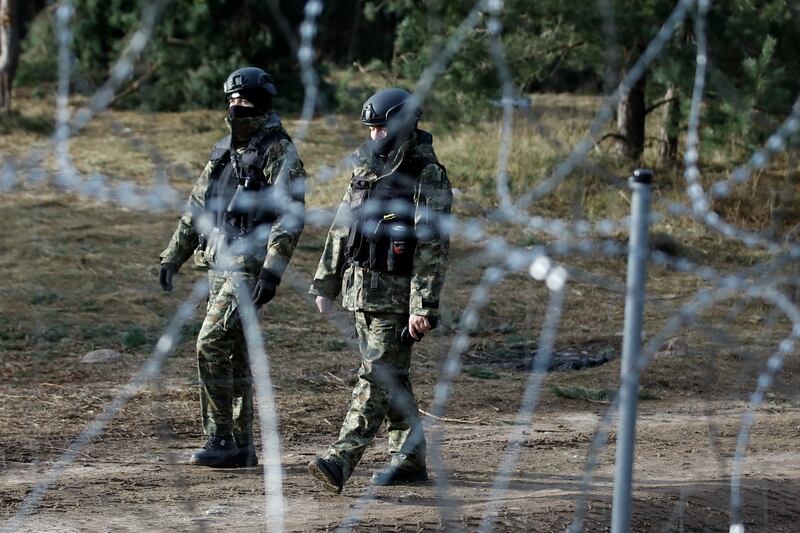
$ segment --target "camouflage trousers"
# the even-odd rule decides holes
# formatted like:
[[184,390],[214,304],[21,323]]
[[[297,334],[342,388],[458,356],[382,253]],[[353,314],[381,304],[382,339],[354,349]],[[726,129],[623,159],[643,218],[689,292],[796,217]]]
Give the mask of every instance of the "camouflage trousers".
[[250,273],[211,270],[209,274],[209,296],[206,315],[199,333],[196,347],[200,388],[201,414],[204,434],[208,436],[218,436],[233,435],[240,446],[252,443],[253,410],[252,381],[242,325],[238,310],[239,290],[250,292],[255,277]]
[[408,322],[408,314],[355,312],[355,323],[362,360],[358,375],[358,382],[353,390],[350,405],[341,428],[338,440],[328,449],[325,458],[337,463],[342,469],[344,481],[349,478],[368,445],[373,439],[385,420],[389,439],[389,449],[392,464],[412,470],[425,468],[426,444],[415,398],[409,378],[411,349],[398,341],[398,334]]

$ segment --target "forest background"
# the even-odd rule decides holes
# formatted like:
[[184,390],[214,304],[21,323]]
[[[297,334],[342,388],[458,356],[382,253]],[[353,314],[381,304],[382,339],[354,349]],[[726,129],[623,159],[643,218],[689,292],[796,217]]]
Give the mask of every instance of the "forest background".
[[[113,106],[158,112],[221,107],[221,79],[240,65],[259,65],[273,74],[281,89],[275,105],[280,110],[298,109],[304,93],[297,59],[298,39],[296,30],[303,20],[304,3],[248,0],[198,2],[190,0],[173,0],[162,12],[153,36],[131,74],[129,86],[116,96]],[[643,51],[676,3],[670,0],[604,0],[593,3],[552,1],[506,0],[500,12],[503,43],[510,73],[519,96],[539,92],[603,94],[612,90]],[[800,6],[783,0],[737,0],[716,3],[708,13],[709,85],[706,99],[704,145],[709,149],[748,150],[759,144],[789,110],[800,83],[796,74],[800,69]],[[398,85],[413,89],[416,81],[474,5],[469,1],[343,0],[325,7],[319,17],[314,60],[323,93],[320,103],[321,112],[355,112],[377,85]],[[618,107],[617,130],[607,137],[621,155],[636,160],[648,145],[655,145],[660,163],[674,163],[679,151],[679,135],[689,108],[693,80],[695,47],[692,17],[677,29],[666,50],[631,91],[623,94]],[[478,12],[481,19],[426,101],[427,117],[452,123],[471,122],[499,114],[500,88],[497,66],[487,45],[496,33],[487,26],[489,12]],[[90,94],[108,77],[110,69],[140,22],[142,2],[119,0],[76,0],[73,31],[74,73],[72,80],[75,92]],[[16,86],[35,86],[42,98],[52,95],[46,83],[55,83],[58,70],[53,21],[54,4],[42,1],[19,2],[8,0],[11,10],[6,73]],[[657,139],[646,138],[646,121],[656,110],[665,120]]]

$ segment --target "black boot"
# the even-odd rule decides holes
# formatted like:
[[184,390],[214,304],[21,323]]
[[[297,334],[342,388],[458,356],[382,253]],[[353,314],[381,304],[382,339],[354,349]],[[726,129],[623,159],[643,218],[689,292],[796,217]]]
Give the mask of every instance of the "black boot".
[[322,482],[325,489],[336,494],[341,493],[343,485],[343,476],[341,468],[335,462],[325,459],[317,458],[309,463],[308,467],[311,474]]
[[234,440],[231,436],[210,436],[203,448],[196,451],[191,455],[190,464],[213,467],[220,467],[229,466],[230,462],[239,454],[239,449]]
[[255,446],[252,444],[241,446],[240,445],[238,453],[234,458],[231,465],[233,467],[252,467],[258,465],[258,459]]
[[420,469],[411,469],[393,465],[389,466],[373,474],[372,481],[373,485],[388,486],[421,482],[428,480],[427,470],[424,466]]

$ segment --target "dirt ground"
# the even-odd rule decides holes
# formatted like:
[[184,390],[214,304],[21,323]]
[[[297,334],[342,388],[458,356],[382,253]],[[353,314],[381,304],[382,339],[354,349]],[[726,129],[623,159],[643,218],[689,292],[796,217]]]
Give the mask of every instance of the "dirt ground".
[[[94,203],[49,191],[19,191],[1,196],[3,235],[0,342],[0,523],[25,531],[267,531],[264,477],[261,467],[233,470],[197,468],[186,464],[191,451],[202,444],[193,342],[201,317],[198,312],[184,328],[184,337],[157,380],[135,395],[109,424],[57,477],[32,513],[14,518],[30,489],[46,478],[61,453],[123,389],[147,358],[160,332],[201,272],[181,271],[175,295],[166,296],[158,289],[156,257],[174,226],[177,215],[144,213]],[[642,378],[643,394],[638,421],[632,527],[633,531],[727,531],[730,523],[730,478],[737,435],[759,372],[788,325],[765,305],[728,302],[705,314],[680,333],[688,344],[687,354],[656,359]],[[386,434],[380,434],[340,496],[324,492],[307,473],[306,463],[334,439],[346,408],[358,359],[346,335],[314,313],[311,300],[304,292],[318,259],[325,227],[309,225],[293,260],[291,276],[262,314],[278,406],[286,531],[327,531],[348,524],[356,531],[437,531],[446,527],[434,483],[370,489],[369,476],[386,461]],[[453,515],[451,526],[474,532],[484,517],[501,454],[506,449],[527,377],[526,361],[533,352],[547,300],[547,290],[524,274],[512,275],[494,290],[467,352],[439,428],[447,477],[447,512]],[[583,490],[581,481],[592,440],[609,401],[557,396],[555,387],[598,391],[617,387],[620,360],[613,360],[596,368],[552,372],[519,451],[519,461],[498,504],[494,531],[563,531],[572,520]],[[800,518],[800,366],[794,353],[756,415],[742,471],[743,516],[748,531],[795,532]],[[481,273],[479,261],[471,261],[481,244],[455,240],[442,326],[416,347],[412,371],[421,410],[429,412],[435,384],[461,310]],[[594,350],[601,345],[619,354],[623,304],[620,292],[577,280],[570,287],[555,346],[559,351]],[[650,336],[704,283],[698,276],[651,267],[646,327]],[[609,443],[600,454],[589,489],[585,531],[604,531],[609,529],[614,468],[614,428]],[[574,257],[564,263],[616,283],[624,280],[624,261]],[[102,348],[118,349],[124,357],[107,363],[80,363],[85,352]],[[424,416],[430,441],[434,419]],[[735,270],[721,258],[717,268]]]
[[[178,220],[175,212],[152,213],[81,199],[48,186],[28,185],[0,195],[0,531],[267,531],[263,469],[214,470],[188,466],[189,454],[202,444],[193,344],[202,318],[198,311],[182,329],[182,339],[156,379],[132,397],[88,445],[55,476],[53,468],[66,449],[121,393],[147,360],[165,326],[201,274],[184,267],[170,296],[159,289],[157,258]],[[321,319],[305,292],[320,256],[326,225],[309,221],[277,298],[261,312],[278,408],[286,531],[330,531],[346,524],[358,531],[478,530],[492,500],[496,504],[495,531],[565,531],[581,501],[587,455],[619,380],[625,260],[591,255],[558,257],[571,273],[555,344],[557,354],[606,364],[578,370],[555,370],[547,377],[537,409],[518,449],[519,461],[507,478],[508,490],[499,497],[491,494],[497,468],[507,450],[547,305],[548,289],[524,273],[513,274],[491,290],[440,421],[424,415],[429,445],[439,433],[446,474],[446,506],[435,483],[372,489],[369,476],[386,461],[386,435],[380,434],[340,496],[324,492],[307,473],[306,463],[335,439],[348,402],[358,360],[348,327]],[[733,297],[692,318],[673,334],[684,348],[655,359],[643,375],[637,437],[632,527],[634,531],[728,531],[734,451],[744,415],[768,358],[792,327],[769,303]],[[115,110],[99,115],[69,146],[77,169],[149,186],[156,171],[164,170],[184,197],[222,126],[218,111],[149,114]],[[469,241],[455,237],[439,327],[415,347],[411,377],[422,411],[431,412],[434,388],[469,296],[491,260],[483,252],[492,234],[522,247],[542,243],[544,237],[488,223],[488,207],[473,198],[494,195],[494,186],[469,188],[496,167],[496,125],[487,124],[484,146],[458,132],[437,134],[437,149],[462,191],[454,208],[460,216],[475,216],[486,226],[487,237]],[[742,515],[747,531],[795,532],[800,519],[800,358],[792,352],[756,412],[742,468]],[[316,120],[300,150],[310,172],[308,205],[317,208],[335,205],[347,178],[337,166],[363,135],[352,116],[340,121]],[[722,273],[735,273],[769,258],[714,236],[688,221],[666,217],[658,228],[674,241],[670,251]],[[711,284],[695,270],[684,273],[651,264],[648,272],[644,338],[654,337],[687,301]],[[24,159],[32,147],[48,145],[54,111],[34,99],[0,126],[0,156]],[[614,425],[592,473],[584,531],[609,530],[615,447]],[[564,217],[581,192],[588,216],[621,218],[629,198],[603,183],[583,192],[568,184],[541,206]],[[555,96],[537,120],[557,133],[570,147],[583,132],[595,102]],[[530,147],[516,162],[519,176],[541,159],[545,141],[525,131]],[[105,363],[80,363],[86,352],[112,348],[123,356]],[[23,514],[26,496],[50,478],[43,500]],[[656,188],[656,199],[670,192],[663,183]],[[755,191],[744,212],[761,201]],[[428,457],[433,478],[444,479]],[[584,114],[565,118],[559,108]]]

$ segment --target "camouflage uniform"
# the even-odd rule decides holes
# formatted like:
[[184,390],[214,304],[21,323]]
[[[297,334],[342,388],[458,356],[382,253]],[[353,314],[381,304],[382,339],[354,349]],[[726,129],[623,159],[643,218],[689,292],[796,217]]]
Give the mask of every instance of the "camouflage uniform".
[[[283,274],[294,250],[303,227],[304,168],[289,137],[285,132],[277,115],[269,114],[266,119],[260,117],[253,119],[254,139],[261,139],[261,145],[254,147],[263,153],[263,174],[269,195],[262,197],[268,209],[274,209],[273,221],[246,232],[226,226],[224,212],[240,183],[228,162],[222,170],[219,157],[231,143],[229,136],[216,145],[210,160],[192,190],[188,205],[167,247],[160,255],[162,263],[181,264],[194,255],[195,266],[209,269],[209,295],[206,315],[199,333],[196,347],[200,385],[202,424],[206,436],[233,435],[240,446],[252,444],[253,405],[250,371],[241,320],[237,311],[240,291],[250,292],[261,269],[266,269],[279,280]],[[235,143],[236,153],[241,156],[245,150],[246,142]]]
[[[327,236],[324,251],[309,293],[334,300],[343,290],[343,306],[353,313],[362,359],[351,401],[337,441],[328,450],[324,458],[336,463],[342,469],[343,481],[349,477],[385,419],[387,425],[392,464],[412,471],[425,468],[425,442],[409,375],[412,348],[398,341],[398,335],[408,323],[409,314],[431,317],[438,317],[439,299],[445,272],[449,243],[447,235],[438,229],[441,217],[450,214],[452,191],[445,169],[438,162],[434,153],[430,134],[416,129],[412,140],[389,155],[387,164],[380,165],[372,158],[366,143],[355,153],[356,165],[350,184]],[[379,188],[383,180],[391,180],[397,173],[409,168],[414,170],[408,176],[413,188],[410,200],[417,240],[409,275],[396,275],[374,270],[348,259],[346,251],[352,218],[351,206],[355,195],[362,194],[356,184],[367,182],[369,195]]]

